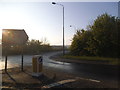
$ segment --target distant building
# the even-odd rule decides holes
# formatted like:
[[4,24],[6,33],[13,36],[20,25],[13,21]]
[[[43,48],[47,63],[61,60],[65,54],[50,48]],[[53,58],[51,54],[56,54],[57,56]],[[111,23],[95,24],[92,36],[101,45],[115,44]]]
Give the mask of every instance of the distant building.
[[25,43],[26,43],[27,39],[28,41],[28,36],[25,31],[24,29],[3,29],[2,32],[2,44],[6,45],[4,44],[11,45],[17,45],[15,44],[20,45],[21,45]]

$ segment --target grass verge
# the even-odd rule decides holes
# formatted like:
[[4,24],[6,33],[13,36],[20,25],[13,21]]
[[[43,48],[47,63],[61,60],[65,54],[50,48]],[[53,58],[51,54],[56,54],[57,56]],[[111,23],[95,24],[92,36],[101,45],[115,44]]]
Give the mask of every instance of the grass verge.
[[95,57],[87,56],[77,56],[67,55],[63,55],[65,56],[61,56],[61,58],[68,59],[76,60],[85,61],[92,61],[101,62],[113,65],[120,65],[120,59],[118,58],[111,58],[101,57],[97,57],[93,56]]

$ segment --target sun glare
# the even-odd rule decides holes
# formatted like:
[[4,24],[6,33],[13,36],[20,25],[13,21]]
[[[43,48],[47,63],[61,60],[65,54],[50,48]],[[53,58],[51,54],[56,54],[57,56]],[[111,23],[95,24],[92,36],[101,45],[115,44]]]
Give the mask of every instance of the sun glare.
[[2,29],[0,29],[0,39],[2,39]]
[[11,32],[7,31],[7,32],[3,30],[2,33],[2,34],[7,35]]

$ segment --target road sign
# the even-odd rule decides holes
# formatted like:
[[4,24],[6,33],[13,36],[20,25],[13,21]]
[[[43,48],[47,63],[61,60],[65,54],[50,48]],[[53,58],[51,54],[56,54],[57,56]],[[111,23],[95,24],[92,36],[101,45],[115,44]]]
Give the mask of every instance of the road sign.
[[[22,48],[23,44],[25,44],[26,43],[28,39],[28,35],[26,33],[24,29],[3,29],[2,32],[2,45],[3,47],[17,45],[21,45],[22,49],[21,51],[22,53],[21,67],[22,72],[23,70],[23,46]],[[5,48],[5,52],[6,56],[4,57],[6,57],[5,62],[5,71],[7,71],[7,48]]]
[[28,35],[26,33],[24,29],[3,29],[2,32],[2,44],[5,45],[20,45],[25,44],[28,39]]
[[42,57],[39,57],[38,60],[39,63],[42,63]]

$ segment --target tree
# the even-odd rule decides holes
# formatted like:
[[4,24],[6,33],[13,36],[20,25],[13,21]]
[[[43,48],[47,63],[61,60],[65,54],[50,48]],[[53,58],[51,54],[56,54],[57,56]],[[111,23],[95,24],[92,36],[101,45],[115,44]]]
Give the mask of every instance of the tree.
[[88,50],[88,42],[91,36],[91,31],[86,31],[83,29],[79,30],[78,29],[75,35],[74,34],[73,40],[71,45],[70,50],[73,55],[89,55],[90,54]]
[[70,47],[71,54],[75,55],[79,55],[79,53],[81,50],[82,45],[81,44],[81,34],[80,30],[77,30],[75,35],[74,35],[72,43]]
[[89,45],[93,45],[91,46],[96,49],[94,49],[94,54],[98,56],[116,56],[117,54],[117,46],[118,42],[117,40],[118,36],[118,32],[116,18],[105,13],[105,14],[102,15],[97,17],[97,18],[94,22],[94,23],[91,28],[92,32],[93,32],[93,36],[92,43]]
[[71,45],[70,50],[73,55],[91,55],[89,56],[93,55],[97,56],[114,57],[118,57],[118,48],[120,48],[120,41],[118,41],[119,36],[120,37],[119,33],[120,27],[120,19],[110,15],[109,16],[106,12],[105,14],[103,14],[97,17],[96,21],[95,19],[93,25],[89,25],[87,28],[90,30],[85,30],[77,31],[73,38],[72,44]]
[[[24,52],[30,54],[39,54],[41,52],[50,51],[51,49],[51,48],[48,42],[36,40],[32,39],[33,40],[29,40],[25,46],[24,48]],[[47,39],[46,38],[46,40],[47,40]]]

